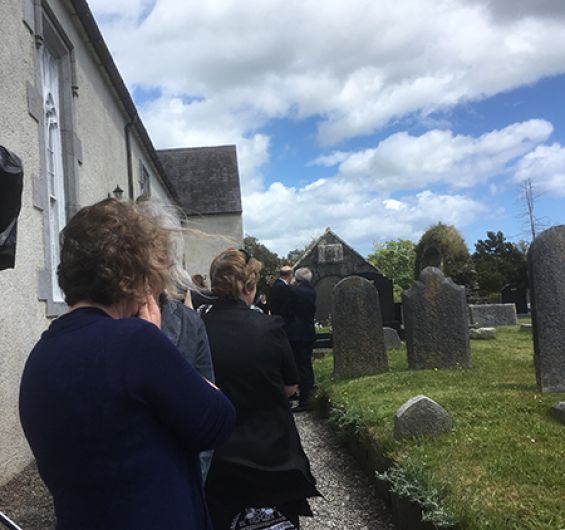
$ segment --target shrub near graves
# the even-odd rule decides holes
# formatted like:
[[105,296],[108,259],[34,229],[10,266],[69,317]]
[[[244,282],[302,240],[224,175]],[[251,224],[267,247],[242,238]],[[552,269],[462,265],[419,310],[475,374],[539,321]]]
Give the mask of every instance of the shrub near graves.
[[[540,394],[536,389],[531,338],[530,334],[520,333],[517,327],[497,328],[497,341],[472,341],[473,368],[464,370],[408,370],[405,348],[389,352],[389,371],[361,378],[338,381],[331,379],[332,360],[330,355],[315,364],[320,394],[330,399],[333,407],[334,422],[346,425],[350,436],[354,433],[368,432],[385,457],[392,459],[405,471],[408,482],[417,480],[418,491],[439,493],[434,499],[443,511],[454,516],[463,530],[547,530],[565,528],[565,483],[563,479],[565,468],[564,427],[549,416],[549,408],[556,401],[565,400],[565,394]],[[392,436],[394,413],[405,401],[419,394],[425,394],[443,406],[453,418],[453,429],[451,433],[428,438],[396,440]]]

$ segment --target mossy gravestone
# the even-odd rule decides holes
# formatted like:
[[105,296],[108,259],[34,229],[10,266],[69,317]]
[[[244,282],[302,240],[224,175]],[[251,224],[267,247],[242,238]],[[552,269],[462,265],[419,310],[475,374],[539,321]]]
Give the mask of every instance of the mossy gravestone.
[[529,279],[532,308],[532,325],[534,345],[534,360],[538,390],[542,392],[565,392],[565,224],[551,228],[541,233],[530,246],[528,259],[529,263]]
[[469,342],[468,315],[464,287],[455,284],[438,269],[434,267],[427,267],[421,272],[419,280],[415,281],[409,290],[403,293],[403,310],[409,368],[415,369],[472,367]]
[[370,281],[355,275],[342,280],[334,287],[333,294],[332,312],[333,318],[333,343],[334,377],[339,378],[347,378],[363,376],[388,370],[388,362],[384,342],[382,319],[377,290]]

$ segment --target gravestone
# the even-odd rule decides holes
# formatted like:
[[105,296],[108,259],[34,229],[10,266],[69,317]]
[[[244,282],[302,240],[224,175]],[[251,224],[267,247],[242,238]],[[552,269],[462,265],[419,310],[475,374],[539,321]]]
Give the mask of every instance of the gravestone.
[[382,322],[378,294],[372,283],[361,277],[351,276],[340,281],[335,287],[333,295],[333,335],[334,377],[339,378],[357,377],[384,371],[388,369],[388,360],[385,349]]
[[508,285],[501,290],[501,299],[502,303],[514,303],[516,307],[516,312],[519,314],[528,314],[527,290],[524,286],[519,288]]
[[487,327],[500,326],[517,325],[516,305],[513,303],[508,303],[504,304],[469,304],[469,316],[471,325],[475,327]]
[[468,318],[464,287],[456,285],[437,268],[428,266],[422,271],[418,280],[413,283],[409,290],[403,293],[403,310],[409,369],[416,369],[472,367],[469,339]]
[[542,392],[565,392],[565,225],[559,225],[546,230],[539,235],[531,245],[528,254],[530,291],[532,311],[532,324],[534,348],[534,360],[538,389]]
[[446,410],[433,400],[423,395],[419,395],[409,400],[405,403],[396,411],[394,422],[394,434],[396,438],[401,438],[442,433],[449,432],[452,427],[452,422],[450,417]]
[[496,339],[496,328],[492,327],[486,327],[482,328],[469,328],[469,336],[471,340],[487,340]]
[[344,278],[351,276],[361,276],[371,281],[377,291],[380,303],[382,320],[385,325],[399,329],[400,321],[396,318],[393,294],[393,283],[354,249],[328,228],[317,240],[313,241],[306,251],[294,265],[294,270],[303,267],[309,267],[313,274],[311,284],[315,288],[317,296],[316,311],[315,319],[323,325],[331,324],[333,319],[332,310],[332,295],[335,285]]
[[550,411],[550,415],[561,423],[565,423],[565,402],[561,401],[562,402],[558,402],[551,406]]
[[400,348],[402,345],[402,343],[397,332],[394,328],[384,327],[383,330],[385,347],[388,351],[388,349]]

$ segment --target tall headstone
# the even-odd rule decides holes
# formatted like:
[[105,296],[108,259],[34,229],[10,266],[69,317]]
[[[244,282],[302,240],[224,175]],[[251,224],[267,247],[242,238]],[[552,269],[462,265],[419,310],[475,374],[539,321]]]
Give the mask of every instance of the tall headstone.
[[358,377],[384,371],[388,369],[388,360],[384,343],[382,319],[377,290],[369,280],[361,277],[351,276],[340,281],[335,287],[333,293],[333,342],[334,376],[338,378]]
[[534,360],[538,389],[542,392],[565,392],[565,224],[551,228],[541,233],[531,245],[528,253],[530,294],[531,298],[534,348]]
[[471,367],[472,363],[469,343],[468,316],[464,287],[456,285],[437,268],[428,266],[420,274],[419,280],[415,281],[408,291],[403,292],[403,309],[409,369],[415,369]]

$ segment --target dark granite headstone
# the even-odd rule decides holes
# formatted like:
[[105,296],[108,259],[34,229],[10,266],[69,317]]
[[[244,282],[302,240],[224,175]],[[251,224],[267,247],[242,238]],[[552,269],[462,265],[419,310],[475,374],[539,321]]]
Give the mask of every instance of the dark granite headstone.
[[415,281],[409,290],[403,293],[403,310],[409,368],[414,369],[471,367],[467,308],[464,287],[455,284],[438,269],[434,267],[428,267],[421,272],[419,280]]
[[528,253],[529,269],[530,292],[532,308],[532,316],[534,347],[534,360],[538,389],[542,392],[565,392],[565,224],[551,228],[541,233],[531,245]]
[[528,314],[527,295],[527,288],[517,288],[509,285],[504,287],[501,291],[501,303],[514,303],[516,307],[516,312],[519,314]]
[[351,276],[340,281],[335,287],[333,294],[333,338],[334,376],[338,378],[358,377],[384,371],[388,369],[388,360],[385,349],[382,320],[379,303],[378,294],[372,283],[361,277]]

